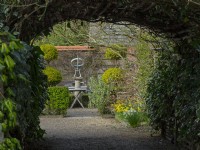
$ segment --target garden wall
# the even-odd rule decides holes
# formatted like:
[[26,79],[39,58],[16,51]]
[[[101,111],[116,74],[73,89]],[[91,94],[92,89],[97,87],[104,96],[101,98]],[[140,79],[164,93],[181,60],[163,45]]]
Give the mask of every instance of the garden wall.
[[[73,81],[74,72],[74,68],[72,67],[71,62],[72,59],[77,57],[77,56],[83,59],[85,64],[84,65],[81,69],[81,73],[84,82],[87,82],[90,77],[96,75],[101,74],[107,69],[111,67],[123,66],[125,61],[121,60],[109,60],[104,58],[104,48],[93,49],[86,46],[57,46],[58,52],[59,50],[58,59],[51,62],[50,65],[54,67],[55,67],[61,71],[63,79],[60,85],[64,85],[65,84]],[[132,55],[128,55],[127,57],[129,61],[135,61],[135,57],[133,56],[133,48],[129,48],[128,52],[132,54]],[[134,64],[132,64],[131,68],[134,68]]]

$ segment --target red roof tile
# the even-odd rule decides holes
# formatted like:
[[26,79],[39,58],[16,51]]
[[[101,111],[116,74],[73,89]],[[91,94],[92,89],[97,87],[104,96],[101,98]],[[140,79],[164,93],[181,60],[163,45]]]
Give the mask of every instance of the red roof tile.
[[76,51],[86,51],[95,50],[95,49],[88,46],[54,46],[56,47],[58,51],[69,51],[73,50]]

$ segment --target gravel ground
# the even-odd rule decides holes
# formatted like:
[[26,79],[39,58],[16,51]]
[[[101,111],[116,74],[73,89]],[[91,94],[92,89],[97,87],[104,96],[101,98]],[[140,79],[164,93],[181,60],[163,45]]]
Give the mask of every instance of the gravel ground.
[[41,127],[46,130],[45,140],[39,143],[36,143],[28,149],[35,150],[175,150],[173,145],[167,141],[163,141],[159,136],[150,137],[150,127],[146,126],[135,128],[131,128],[122,123],[118,122],[113,118],[108,117],[102,117],[98,115],[97,110],[93,109],[69,109],[67,117],[57,116],[41,116]]

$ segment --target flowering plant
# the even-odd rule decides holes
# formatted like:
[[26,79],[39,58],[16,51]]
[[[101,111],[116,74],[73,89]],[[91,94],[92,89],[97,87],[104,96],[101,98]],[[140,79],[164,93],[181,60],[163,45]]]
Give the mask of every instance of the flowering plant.
[[111,105],[113,106],[113,110],[115,114],[117,119],[120,120],[127,122],[133,127],[135,127],[141,124],[141,122],[146,122],[148,119],[145,112],[145,107],[144,102],[138,100],[134,101],[128,100],[117,100],[115,104]]
[[117,100],[115,104],[111,105],[113,106],[113,111],[118,113],[121,112],[140,112],[144,111],[144,103],[142,101],[138,101],[137,99],[137,101],[125,100]]

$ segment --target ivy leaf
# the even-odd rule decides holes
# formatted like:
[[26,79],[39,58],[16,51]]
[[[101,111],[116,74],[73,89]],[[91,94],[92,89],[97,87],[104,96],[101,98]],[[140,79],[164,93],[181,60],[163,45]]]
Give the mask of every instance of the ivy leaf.
[[1,28],[5,25],[3,23],[0,23],[0,28]]
[[14,51],[13,53],[12,51],[12,55],[14,58],[14,60],[16,60],[20,62],[21,62],[21,57],[19,52]]
[[0,64],[0,71],[1,71],[6,67],[4,65]]
[[3,123],[1,124],[2,128],[2,132],[6,132],[7,131],[7,127],[6,123]]
[[8,95],[11,96],[15,96],[15,94],[11,88],[8,88],[5,90]]
[[9,43],[9,47],[12,49],[19,49],[20,48],[19,45],[17,45],[15,41],[12,41]]
[[15,31],[14,33],[13,31],[13,35],[17,36],[21,33]]
[[4,59],[5,62],[9,70],[12,70],[14,68],[15,64],[14,60],[8,55],[6,55]]
[[27,79],[23,74],[18,74],[18,78],[26,82],[30,81],[28,80]]
[[4,26],[3,29],[4,31],[8,32],[9,31],[9,27],[8,26]]
[[7,76],[5,75],[1,75],[1,81],[6,84],[7,84]]
[[7,44],[6,43],[2,43],[1,52],[1,53],[5,54],[4,53],[8,54],[10,51],[10,50]]

